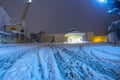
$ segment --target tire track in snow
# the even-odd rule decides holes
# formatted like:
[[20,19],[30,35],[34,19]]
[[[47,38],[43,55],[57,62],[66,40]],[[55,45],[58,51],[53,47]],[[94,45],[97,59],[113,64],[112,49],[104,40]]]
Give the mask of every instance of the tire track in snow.
[[[16,51],[16,54],[15,53],[10,55],[10,56],[9,53],[7,55],[9,55],[7,58],[6,57],[2,59],[0,59],[0,69],[2,72],[0,73],[0,78],[2,78],[6,74],[7,70],[9,70],[17,62],[17,60],[21,59],[29,51],[29,49],[31,49],[31,47],[26,49],[28,49],[21,52],[18,52]],[[22,45],[21,47],[24,46]],[[6,54],[5,55],[6,55]]]
[[55,60],[54,57],[52,50],[47,46],[43,47],[41,47],[29,50],[26,53],[25,51],[25,55],[24,55],[19,59],[16,60],[15,64],[12,65],[7,71],[3,77],[3,78],[0,79],[5,80],[25,80],[23,79],[28,80],[62,80],[61,76],[59,71]]
[[[57,63],[57,64],[59,67],[60,73],[61,71],[62,76],[64,79],[65,80],[83,80],[84,78],[83,79],[83,74],[81,72],[82,69],[78,70],[78,68],[77,68],[79,64],[78,61],[73,58],[74,54],[74,53],[62,47],[61,47],[54,45],[49,45],[53,51],[54,53],[55,51],[54,55],[56,59]],[[60,53],[60,50],[65,53],[62,53],[65,55],[66,54],[68,55],[64,56]],[[68,60],[64,60],[64,58],[68,58]],[[60,57],[62,58],[59,58]]]
[[[120,63],[120,60],[109,59],[105,58],[99,58],[93,51],[92,49],[91,51],[91,55],[97,59],[100,60],[104,60],[109,62]],[[107,54],[109,53],[105,53],[105,52],[100,50],[100,51],[106,54]],[[113,53],[112,55],[114,56]],[[96,50],[96,49],[95,48],[95,50]]]
[[43,74],[43,80],[62,80],[61,76],[59,71],[55,60],[54,57],[52,50],[47,46],[45,47],[40,48],[38,58],[40,62],[39,62],[42,68]]
[[117,56],[118,57],[119,56],[120,58],[120,54],[113,53],[105,51],[106,50],[94,49],[95,50],[102,52],[106,54],[108,54],[112,56]]
[[3,78],[3,80],[41,80],[40,75],[41,75],[39,71],[39,68],[41,68],[37,66],[39,66],[37,59],[36,52],[38,52],[37,49],[30,49],[32,50],[28,50],[26,53],[21,59],[17,60],[17,61],[6,73]]
[[[89,55],[81,49],[83,47],[79,47],[79,49],[76,53],[72,53],[75,51],[72,52],[66,49],[65,50],[63,46],[49,45],[56,53],[54,54],[57,62],[58,62],[58,66],[60,66],[59,68],[62,74],[65,74],[61,76],[65,76],[64,77],[66,80],[68,76],[68,80],[70,79],[75,79],[77,76],[73,78],[72,77],[74,76],[70,74],[76,74],[73,72],[71,72],[73,70],[74,71],[74,69],[80,69],[78,71],[83,73],[78,73],[80,77],[79,78],[85,79],[85,77],[87,69],[90,70],[92,70],[94,73],[97,72],[96,74],[103,73],[103,74],[101,74],[100,74],[102,78],[104,79],[107,78],[111,80],[112,79],[108,76],[114,75],[114,78],[117,78],[115,74],[113,73],[109,73],[109,71],[108,71],[104,68],[100,66],[102,65],[96,62],[97,61],[92,60],[91,56]],[[80,66],[78,64],[80,63],[81,65],[80,68],[83,64],[84,65],[88,66],[86,68],[88,69],[81,68],[83,69],[79,68],[76,68]],[[70,70],[70,73],[67,72],[63,73],[65,70],[64,68],[66,67],[66,69]],[[65,57],[69,58],[68,59],[67,63],[65,60],[65,62],[62,60],[61,59],[67,58]],[[67,54],[71,57],[66,56],[66,57],[64,56],[63,55],[64,55]],[[76,63],[77,65],[75,66],[72,65],[75,65],[72,63]],[[60,56],[56,54],[58,54],[59,52]],[[102,76],[104,73],[105,76]],[[62,55],[61,56],[61,53],[64,54]],[[76,62],[77,61],[77,59],[79,63]],[[88,71],[88,73],[92,73],[90,72]],[[96,77],[97,79],[97,76],[93,76]],[[74,68],[72,69],[69,68],[73,68],[72,67]],[[58,58],[61,57],[63,58]],[[63,53],[61,52],[65,52]],[[69,76],[67,75],[69,74]],[[91,78],[90,80],[92,80]],[[66,50],[68,51],[65,51]],[[96,71],[93,71],[94,70]],[[106,71],[108,72],[105,72]]]

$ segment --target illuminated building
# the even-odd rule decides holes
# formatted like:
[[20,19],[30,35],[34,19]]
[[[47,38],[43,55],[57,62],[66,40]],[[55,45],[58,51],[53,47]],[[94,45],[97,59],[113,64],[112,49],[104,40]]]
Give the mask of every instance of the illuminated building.
[[86,33],[81,32],[77,31],[72,31],[74,32],[70,32],[66,34],[65,35],[66,38],[68,43],[84,43],[86,40],[85,41],[86,37],[85,39]]
[[93,41],[94,42],[107,42],[107,37],[105,36],[94,36]]

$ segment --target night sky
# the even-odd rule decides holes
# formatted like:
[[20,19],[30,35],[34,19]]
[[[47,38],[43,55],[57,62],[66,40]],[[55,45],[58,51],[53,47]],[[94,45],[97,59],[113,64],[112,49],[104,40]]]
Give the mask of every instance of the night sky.
[[[33,0],[33,1],[29,9],[28,14],[26,20],[26,27],[29,28],[29,32],[35,32],[44,31],[47,33],[65,33],[73,28],[75,28],[80,31],[87,32],[91,32],[91,31],[97,34],[104,35],[106,34],[106,30],[108,26],[111,22],[112,20],[110,16],[109,16],[105,10],[106,6],[103,4],[98,2],[98,0]],[[13,20],[12,23],[20,23],[21,21],[21,17],[25,7],[27,0],[3,0],[3,5],[8,11],[10,15],[11,15]],[[1,1],[2,3],[2,0],[0,0]]]

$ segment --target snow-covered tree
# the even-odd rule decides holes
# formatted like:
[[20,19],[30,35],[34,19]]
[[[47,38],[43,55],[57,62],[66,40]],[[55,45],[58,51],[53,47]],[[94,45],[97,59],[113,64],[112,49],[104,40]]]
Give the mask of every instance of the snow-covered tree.
[[[119,17],[120,18],[120,0],[107,0],[107,11],[109,14],[118,15]],[[118,21],[114,21],[109,27],[108,29],[108,33],[112,32],[116,32],[116,34],[119,40],[120,40],[120,19]]]
[[110,14],[118,14],[119,16],[120,10],[120,0],[107,0],[107,12]]

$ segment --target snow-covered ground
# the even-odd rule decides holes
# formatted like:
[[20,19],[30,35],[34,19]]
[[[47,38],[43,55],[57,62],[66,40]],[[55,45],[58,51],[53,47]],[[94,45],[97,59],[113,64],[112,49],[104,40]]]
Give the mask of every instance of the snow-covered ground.
[[25,44],[19,45],[14,45],[5,45],[4,46],[0,45],[0,80],[120,80],[120,47],[106,44],[99,44],[91,45],[93,44],[88,45],[84,44],[45,44],[33,45],[28,44],[24,45]]

